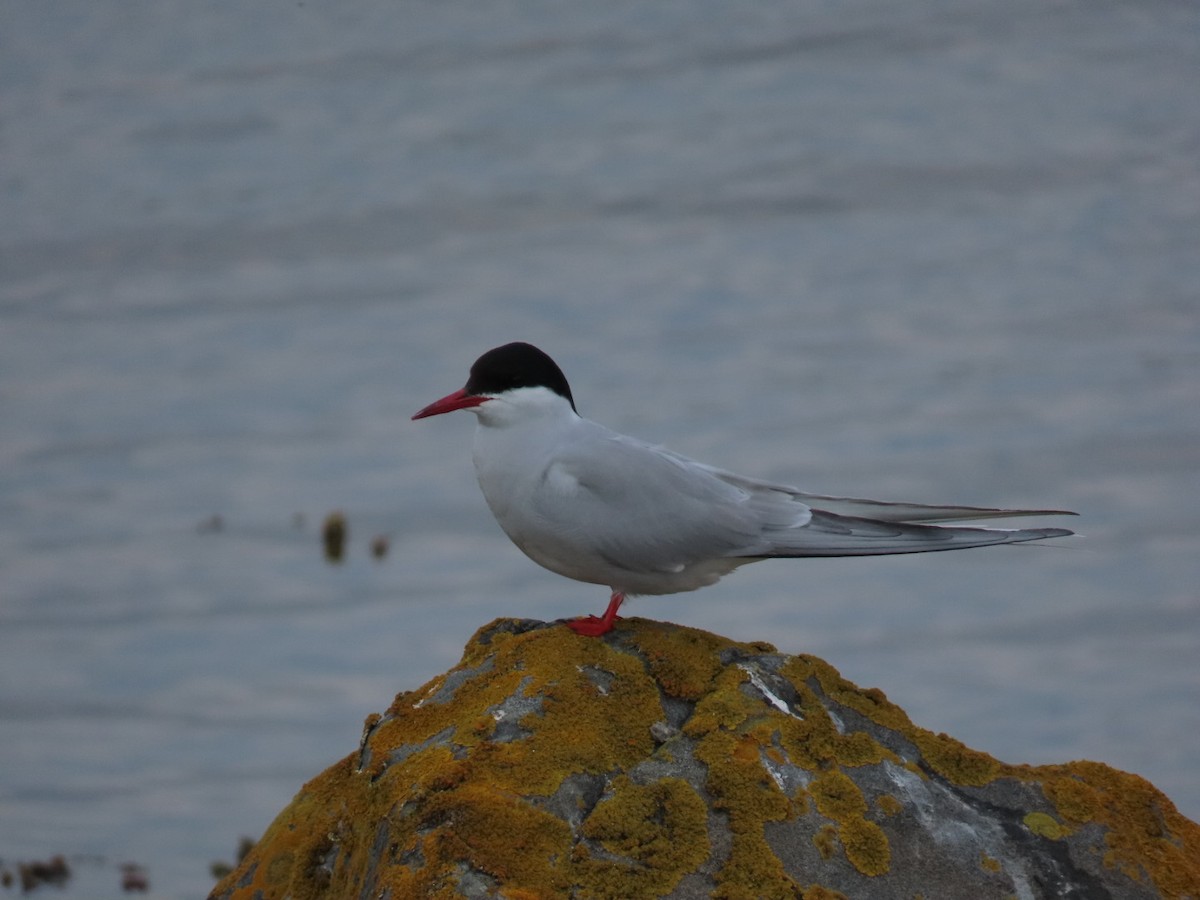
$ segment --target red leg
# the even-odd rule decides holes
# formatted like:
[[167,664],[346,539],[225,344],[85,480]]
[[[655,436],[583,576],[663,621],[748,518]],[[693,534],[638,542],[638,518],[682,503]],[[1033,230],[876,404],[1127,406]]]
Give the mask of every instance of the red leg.
[[576,619],[565,622],[568,628],[583,636],[598,637],[612,630],[615,622],[620,618],[617,613],[626,596],[622,592],[614,591],[611,596],[608,606],[601,617],[591,616]]

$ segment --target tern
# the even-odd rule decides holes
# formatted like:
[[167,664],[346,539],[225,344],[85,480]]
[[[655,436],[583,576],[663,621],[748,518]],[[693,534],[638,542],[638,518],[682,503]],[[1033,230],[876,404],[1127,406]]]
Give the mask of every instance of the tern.
[[929,523],[955,520],[1043,515],[1076,515],[1068,511],[939,506],[826,496],[735,474],[616,432],[579,415],[566,376],[547,354],[528,343],[514,342],[487,351],[474,362],[465,386],[418,411],[414,420],[466,409],[477,416],[473,456],[480,488],[497,522],[515,545],[540,566],[571,579],[607,586],[612,594],[605,613],[565,622],[576,633],[595,637],[610,631],[627,596],[672,594],[709,586],[742,565],[770,558],[857,556],[941,551],[1038,540],[1074,534],[1063,528],[1006,529],[940,526]]

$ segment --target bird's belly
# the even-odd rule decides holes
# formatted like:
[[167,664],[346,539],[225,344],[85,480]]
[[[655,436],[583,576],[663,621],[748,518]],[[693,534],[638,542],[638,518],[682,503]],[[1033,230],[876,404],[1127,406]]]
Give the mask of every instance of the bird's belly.
[[535,562],[552,572],[577,581],[603,585],[630,595],[658,595],[692,591],[715,583],[723,576],[751,560],[732,558],[705,560],[677,568],[662,570],[637,570],[624,567],[586,547],[575,544],[557,533],[510,529],[501,521],[502,527],[516,546]]
[[586,521],[573,526],[538,515],[537,509],[543,504],[552,508],[569,507],[579,486],[575,478],[552,462],[546,465],[500,465],[495,463],[517,453],[513,448],[490,448],[488,453],[475,453],[480,486],[491,511],[505,533],[530,559],[552,572],[578,581],[603,585],[630,595],[655,595],[691,591],[711,584],[749,560],[736,558],[701,559],[663,568],[650,568],[606,554],[588,535]]
[[532,560],[550,571],[575,580],[591,583],[610,585],[618,569],[602,557],[585,547],[567,540],[560,534],[550,529],[543,530],[526,524],[519,526],[497,517],[499,523],[512,542]]

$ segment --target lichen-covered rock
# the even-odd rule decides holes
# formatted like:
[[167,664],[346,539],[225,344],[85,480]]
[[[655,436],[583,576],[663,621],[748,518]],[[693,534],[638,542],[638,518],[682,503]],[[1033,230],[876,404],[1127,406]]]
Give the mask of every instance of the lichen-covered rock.
[[498,620],[477,632],[458,666],[417,691],[400,694],[386,714],[369,717],[359,749],[305,785],[240,865],[214,889],[213,898],[554,898],[894,898],[1200,898],[1200,829],[1145,780],[1090,761],[1039,767],[1005,765],[948,737],[919,729],[879,691],[859,689],[818,658],[782,655],[766,644],[743,644],[675,625],[628,618],[603,639],[579,637],[563,626],[523,620]]

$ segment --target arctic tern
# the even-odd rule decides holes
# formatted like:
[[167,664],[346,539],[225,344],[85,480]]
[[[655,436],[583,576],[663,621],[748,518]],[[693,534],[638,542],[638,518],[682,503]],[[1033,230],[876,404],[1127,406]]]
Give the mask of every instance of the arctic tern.
[[473,455],[480,488],[500,527],[521,550],[541,566],[571,579],[608,586],[612,596],[604,614],[566,622],[579,635],[598,636],[611,630],[625,596],[684,592],[710,585],[742,565],[769,558],[875,555],[939,551],[1038,540],[1074,534],[1063,528],[998,529],[931,525],[940,521],[1039,515],[1076,515],[1064,510],[1023,510],[913,504],[818,495],[728,472],[610,430],[579,415],[565,375],[549,356],[529,343],[515,342],[485,352],[472,366],[465,387],[428,405],[413,416],[415,420],[466,408],[477,416]]

